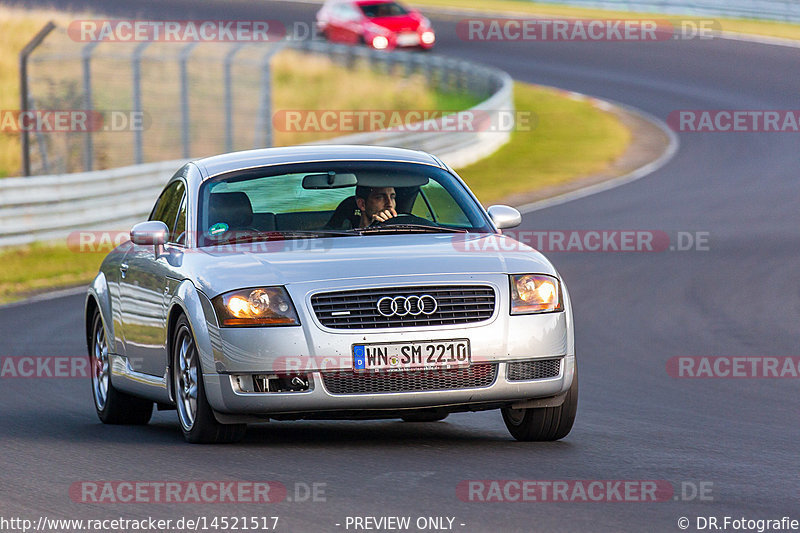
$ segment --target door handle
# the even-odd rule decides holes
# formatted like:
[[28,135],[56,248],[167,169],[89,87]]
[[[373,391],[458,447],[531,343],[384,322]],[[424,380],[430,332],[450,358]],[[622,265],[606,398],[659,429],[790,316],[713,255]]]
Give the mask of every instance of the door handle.
[[119,268],[120,269],[121,277],[124,279],[128,270],[129,266],[128,264],[122,263]]

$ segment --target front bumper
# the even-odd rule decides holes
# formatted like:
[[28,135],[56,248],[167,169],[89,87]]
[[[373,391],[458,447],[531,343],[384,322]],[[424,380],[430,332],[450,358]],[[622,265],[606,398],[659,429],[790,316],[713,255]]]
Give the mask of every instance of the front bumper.
[[[511,316],[508,309],[509,291],[507,275],[483,275],[479,278],[468,276],[411,276],[391,280],[391,286],[452,283],[477,283],[492,286],[496,295],[495,313],[487,320],[466,325],[364,330],[333,330],[322,325],[311,310],[311,297],[318,292],[388,286],[387,280],[341,279],[329,284],[290,284],[287,289],[295,304],[302,326],[267,328],[218,328],[212,311],[206,317],[213,360],[204,362],[204,380],[209,404],[220,414],[264,416],[317,411],[403,409],[454,406],[550,397],[564,393],[571,386],[575,365],[571,310],[568,293],[563,286],[565,312]],[[352,345],[358,344],[445,340],[469,338],[473,364],[496,364],[496,378],[489,384],[481,387],[405,392],[386,392],[335,394],[327,389],[323,380],[323,372],[353,372]],[[234,383],[236,375],[298,373],[309,377],[310,390],[299,392],[244,392]],[[555,376],[527,381],[510,381],[507,377],[508,362],[561,359],[560,372]]]
[[511,402],[528,399],[556,396],[566,391],[572,383],[575,366],[574,355],[562,358],[560,374],[556,377],[529,381],[508,381],[507,376],[507,363],[497,364],[497,376],[491,385],[479,388],[389,393],[351,394],[331,394],[324,385],[321,372],[313,372],[309,374],[312,383],[311,390],[302,392],[258,393],[244,393],[236,391],[231,375],[222,374],[205,375],[206,392],[209,402],[217,413],[236,415],[268,416],[274,414],[285,414],[309,412],[347,410],[391,410],[436,407],[452,407],[500,402]]

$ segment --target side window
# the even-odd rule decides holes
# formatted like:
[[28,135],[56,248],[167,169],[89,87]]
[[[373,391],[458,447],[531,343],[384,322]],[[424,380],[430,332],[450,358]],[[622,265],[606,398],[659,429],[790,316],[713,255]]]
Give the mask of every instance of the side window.
[[411,212],[411,214],[430,220],[434,220],[434,217],[429,208],[424,197],[421,193],[416,196]]
[[184,194],[176,223],[175,229],[171,240],[177,244],[186,245],[186,218],[187,216],[186,212],[187,196]]
[[355,21],[360,19],[360,14],[357,8],[350,4],[341,4],[341,15],[344,20],[351,21]]
[[469,219],[449,192],[445,189],[436,181],[430,179],[429,183],[422,187],[412,209],[412,214],[432,220],[440,224],[458,226],[469,226],[471,224]]
[[170,240],[174,242],[176,221],[185,192],[185,185],[181,182],[176,180],[163,191],[152,212],[149,220],[154,221],[161,221],[165,223],[170,230],[171,235]]

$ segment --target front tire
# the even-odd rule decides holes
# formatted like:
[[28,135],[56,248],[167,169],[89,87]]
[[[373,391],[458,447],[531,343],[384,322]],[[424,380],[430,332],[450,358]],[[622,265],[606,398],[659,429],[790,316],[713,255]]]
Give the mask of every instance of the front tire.
[[111,382],[111,373],[109,353],[109,345],[99,310],[95,310],[92,319],[91,337],[89,341],[89,349],[91,380],[94,404],[99,419],[106,424],[133,425],[146,425],[152,416],[153,402],[129,395],[116,389]]
[[572,383],[561,406],[555,407],[530,408],[524,409],[512,409],[508,407],[501,409],[504,422],[511,435],[518,441],[552,441],[564,438],[572,428],[576,414],[578,398],[578,377],[576,368]]
[[228,443],[240,441],[246,433],[246,424],[222,424],[217,421],[207,400],[201,367],[194,337],[185,316],[181,316],[176,325],[172,345],[172,372],[173,386],[179,422],[186,441],[193,443]]

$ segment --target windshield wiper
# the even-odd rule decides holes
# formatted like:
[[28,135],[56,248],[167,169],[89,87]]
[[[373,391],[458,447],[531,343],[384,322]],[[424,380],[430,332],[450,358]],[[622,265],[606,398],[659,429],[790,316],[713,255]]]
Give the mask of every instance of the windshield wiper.
[[369,227],[357,230],[361,235],[392,233],[468,233],[466,229],[453,228],[438,226],[432,226],[417,224],[395,224],[390,225]]

